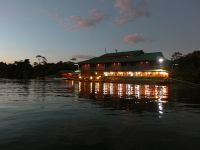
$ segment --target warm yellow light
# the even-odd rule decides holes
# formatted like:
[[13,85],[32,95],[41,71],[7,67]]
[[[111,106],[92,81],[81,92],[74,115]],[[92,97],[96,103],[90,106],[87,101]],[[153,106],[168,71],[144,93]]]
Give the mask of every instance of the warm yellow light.
[[164,77],[168,77],[170,75],[166,72],[160,72],[160,75]]
[[110,72],[110,75],[114,75],[114,72]]
[[96,78],[98,81],[101,77],[102,76],[97,76]]
[[94,77],[90,76],[90,80],[94,79],[92,78]]
[[144,72],[104,72],[103,75],[106,76],[131,76],[146,77],[150,76],[153,77],[169,77],[169,73],[165,71],[158,71],[154,72],[146,71]]
[[104,75],[107,76],[108,76],[108,72],[104,72]]
[[79,79],[82,79],[82,76],[79,76]]
[[133,76],[133,72],[128,72],[129,77],[130,76]]

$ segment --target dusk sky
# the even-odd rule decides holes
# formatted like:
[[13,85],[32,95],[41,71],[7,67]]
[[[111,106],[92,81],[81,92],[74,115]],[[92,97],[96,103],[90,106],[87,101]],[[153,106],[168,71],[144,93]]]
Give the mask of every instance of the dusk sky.
[[80,62],[84,58],[98,56],[105,53],[105,48],[107,48],[107,52],[114,52],[114,49],[118,49],[118,51],[125,51],[142,49],[146,52],[152,52],[159,51],[163,52],[164,56],[169,59],[174,51],[178,51],[184,54],[200,49],[200,0],[0,0],[0,61],[9,62],[23,60],[27,58],[32,62],[36,61],[35,56],[39,54],[47,58],[48,62],[67,61],[76,56]]

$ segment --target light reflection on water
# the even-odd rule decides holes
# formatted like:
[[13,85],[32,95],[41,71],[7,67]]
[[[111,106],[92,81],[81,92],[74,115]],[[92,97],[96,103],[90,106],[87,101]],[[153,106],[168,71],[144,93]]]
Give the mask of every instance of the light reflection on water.
[[153,100],[163,99],[167,100],[168,98],[168,86],[166,85],[141,85],[135,84],[115,83],[111,83],[93,82],[79,82],[79,94],[85,95],[86,96],[91,94],[95,94],[95,96],[99,98],[103,98],[106,94],[108,97],[108,95],[114,98],[120,98],[129,99],[133,98],[140,99],[148,99],[150,100],[155,99]]
[[69,80],[45,80],[30,80],[26,81],[18,80],[0,80],[0,150],[15,149],[24,150],[28,149],[32,150],[55,149],[96,149],[129,150],[133,149],[138,150],[151,149],[158,150],[163,149],[167,150],[176,149],[195,149],[199,147],[200,131],[200,121],[199,117],[200,111],[200,99],[199,88],[182,85],[131,84],[119,83],[85,82],[77,82]]
[[[110,107],[114,107],[116,109],[125,109],[130,111],[133,109],[137,110],[134,106],[145,104],[148,106],[150,103],[154,105],[156,104],[158,108],[150,106],[151,110],[157,111],[159,113],[159,117],[161,117],[163,113],[163,110],[164,104],[168,102],[168,88],[170,88],[166,85],[153,85],[155,84],[148,85],[140,84],[142,85],[137,84],[117,83],[113,83],[93,82],[79,82],[79,97],[82,97],[94,99],[98,101],[102,100],[101,101],[105,104],[105,103],[109,104]],[[120,102],[124,104],[119,104],[116,108],[116,103],[121,103]],[[146,111],[145,107],[143,111]]]

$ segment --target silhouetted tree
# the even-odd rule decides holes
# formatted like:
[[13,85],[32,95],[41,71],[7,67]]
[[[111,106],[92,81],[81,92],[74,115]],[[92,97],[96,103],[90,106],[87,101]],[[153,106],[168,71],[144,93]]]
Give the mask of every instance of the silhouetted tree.
[[26,78],[26,79],[31,77],[33,69],[31,65],[30,66],[30,62],[29,59],[25,59],[24,61],[15,61],[14,64],[13,69],[14,67],[13,76],[15,78]]
[[182,53],[178,52],[174,52],[172,55],[171,60],[174,61],[181,58],[183,55]]
[[[200,82],[200,51],[195,51],[193,52],[188,54],[180,57],[174,60],[173,63],[174,64],[179,64],[177,65],[179,66],[174,68],[172,73],[173,77],[178,78],[185,80],[193,81],[196,82]],[[179,57],[179,54],[178,55]]]
[[2,78],[6,76],[7,74],[7,64],[3,62],[0,62],[0,78]]
[[36,56],[36,57],[38,60],[39,64],[43,64],[43,65],[47,63],[47,61],[46,57],[39,55]]
[[25,79],[41,77],[51,76],[55,76],[59,75],[60,72],[64,70],[76,70],[76,67],[73,62],[63,62],[61,61],[57,63],[47,63],[47,59],[44,57],[39,55],[37,56],[38,60],[38,64],[36,61],[33,66],[30,63],[29,59],[22,60],[20,61],[16,61],[12,64],[7,64],[3,62],[0,62],[0,78],[9,78],[13,79],[16,78],[21,79]]

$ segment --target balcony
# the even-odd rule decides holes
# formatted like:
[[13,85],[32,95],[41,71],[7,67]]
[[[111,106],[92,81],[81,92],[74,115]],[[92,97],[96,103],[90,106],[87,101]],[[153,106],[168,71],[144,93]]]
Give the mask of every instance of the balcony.
[[82,71],[97,72],[103,72],[101,71],[105,72],[108,71],[106,72],[115,71],[113,72],[118,71],[123,71],[121,72],[126,71],[126,72],[129,71],[137,71],[150,70],[161,69],[165,69],[165,67],[157,65],[146,65],[148,66],[140,65],[135,65],[133,66],[121,66],[118,68],[114,68],[110,66],[100,68],[94,67],[90,67],[90,69],[88,70],[82,70]]

